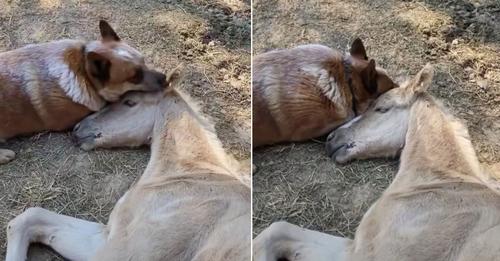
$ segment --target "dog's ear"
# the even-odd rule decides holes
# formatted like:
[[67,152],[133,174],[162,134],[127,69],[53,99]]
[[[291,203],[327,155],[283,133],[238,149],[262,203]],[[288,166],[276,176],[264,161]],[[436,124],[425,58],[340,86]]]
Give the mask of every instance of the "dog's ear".
[[99,25],[99,27],[101,35],[103,41],[120,41],[120,39],[119,37],[111,26],[104,20],[100,20]]
[[368,60],[368,59],[365,48],[361,39],[357,38],[353,41],[350,51],[351,56],[361,59]]
[[97,79],[102,83],[103,83],[109,80],[111,63],[107,58],[100,54],[96,52],[91,51],[86,54],[86,58],[87,70],[89,74],[93,77]]
[[363,84],[366,89],[370,94],[374,94],[377,90],[377,74],[375,60],[371,59],[368,64],[368,66],[361,71],[361,77]]
[[174,87],[176,87],[179,83],[182,80],[183,76],[184,65],[181,63],[168,73],[167,72],[166,83],[167,85],[164,91],[165,94],[170,92],[173,91]]

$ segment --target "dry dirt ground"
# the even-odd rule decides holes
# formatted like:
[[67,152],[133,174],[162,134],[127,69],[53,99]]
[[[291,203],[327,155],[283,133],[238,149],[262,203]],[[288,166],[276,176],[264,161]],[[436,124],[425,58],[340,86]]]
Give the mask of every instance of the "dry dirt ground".
[[[167,70],[182,62],[187,65],[184,89],[201,102],[203,111],[213,117],[220,137],[225,147],[239,159],[250,158],[250,1],[226,0],[209,1],[205,0],[178,1],[172,0],[29,0],[1,0],[0,5],[0,52],[17,48],[29,43],[36,43],[65,38],[98,39],[98,19],[107,19],[122,38],[144,53],[148,63],[161,70]],[[28,207],[37,206],[75,217],[105,223],[114,203],[143,171],[149,158],[149,148],[134,150],[125,149],[84,152],[74,146],[68,133],[47,133],[30,137],[13,139],[0,146],[14,150],[18,157],[9,164],[0,166],[0,260],[5,256],[6,244],[5,228],[8,221]],[[46,248],[38,246],[31,249],[31,260],[64,260]]]
[[[363,39],[370,57],[374,58],[378,64],[386,68],[391,76],[398,78],[415,74],[428,62],[435,64],[437,71],[431,93],[442,100],[455,115],[465,120],[480,160],[488,164],[500,162],[500,51],[500,2],[496,0],[436,0],[414,1],[386,0],[308,0],[302,1],[280,0],[254,0],[253,19],[253,37],[254,54],[277,48],[287,48],[306,43],[319,43],[346,51],[349,43],[356,37]],[[253,177],[254,193],[254,235],[275,221],[286,220],[304,227],[342,236],[352,237],[359,222],[369,206],[378,198],[394,177],[398,166],[398,159],[387,159],[360,161],[344,166],[337,166],[326,156],[323,140],[319,140],[261,148],[254,151],[253,157],[257,170]]]

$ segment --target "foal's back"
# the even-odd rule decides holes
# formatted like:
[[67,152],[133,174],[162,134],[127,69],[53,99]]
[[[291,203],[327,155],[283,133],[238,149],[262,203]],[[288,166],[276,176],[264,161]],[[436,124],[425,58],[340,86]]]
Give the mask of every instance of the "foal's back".
[[362,220],[355,238],[354,248],[359,250],[354,252],[352,260],[434,260],[438,261],[465,260],[498,260],[500,246],[496,241],[500,236],[500,196],[482,184],[468,183],[457,180],[434,184],[417,186],[410,188],[389,188],[384,194],[370,209]]
[[94,260],[243,260],[247,260],[249,255],[250,236],[249,189],[235,178],[219,174],[204,173],[188,176],[178,175],[163,179],[159,182],[140,182],[125,195],[123,201],[117,205],[110,219],[110,230],[109,241]]
[[118,202],[110,217],[108,224],[109,234],[107,243],[99,252],[95,260],[146,260],[150,261],[171,260],[249,260],[251,235],[250,228],[251,215],[250,210],[250,187],[240,179],[244,175],[237,172],[237,166],[233,166],[232,158],[224,152],[212,129],[204,125],[194,111],[179,113],[171,113],[165,127],[160,127],[153,140],[151,161],[140,179]]

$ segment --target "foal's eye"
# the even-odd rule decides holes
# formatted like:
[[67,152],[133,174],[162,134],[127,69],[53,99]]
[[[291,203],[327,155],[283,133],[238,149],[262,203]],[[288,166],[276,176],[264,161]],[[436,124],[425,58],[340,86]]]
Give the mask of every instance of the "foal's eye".
[[126,100],[122,103],[125,105],[129,107],[132,107],[136,105],[137,103],[131,100]]
[[390,108],[386,107],[379,107],[375,109],[375,111],[380,113],[384,113],[388,111],[389,111]]

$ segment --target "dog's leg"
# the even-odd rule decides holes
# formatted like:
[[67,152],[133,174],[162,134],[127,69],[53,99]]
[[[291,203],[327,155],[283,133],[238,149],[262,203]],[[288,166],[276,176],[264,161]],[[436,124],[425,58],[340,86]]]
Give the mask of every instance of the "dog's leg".
[[273,224],[262,232],[255,238],[253,247],[254,251],[254,261],[304,261],[308,260],[327,261],[339,261],[346,260],[347,256],[347,248],[351,241],[350,239],[332,236],[324,233],[301,228],[295,225],[285,222],[278,222]]
[[80,261],[89,260],[95,253],[98,248],[104,244],[106,236],[105,227],[104,225],[83,220],[59,214],[40,208],[30,208],[9,222],[7,229],[7,250],[6,261],[25,261],[27,257],[27,251],[30,243],[38,242],[49,246],[64,257],[71,260]]
[[0,149],[0,165],[3,164],[4,164],[14,159],[15,157],[15,152],[11,150],[4,149]]

